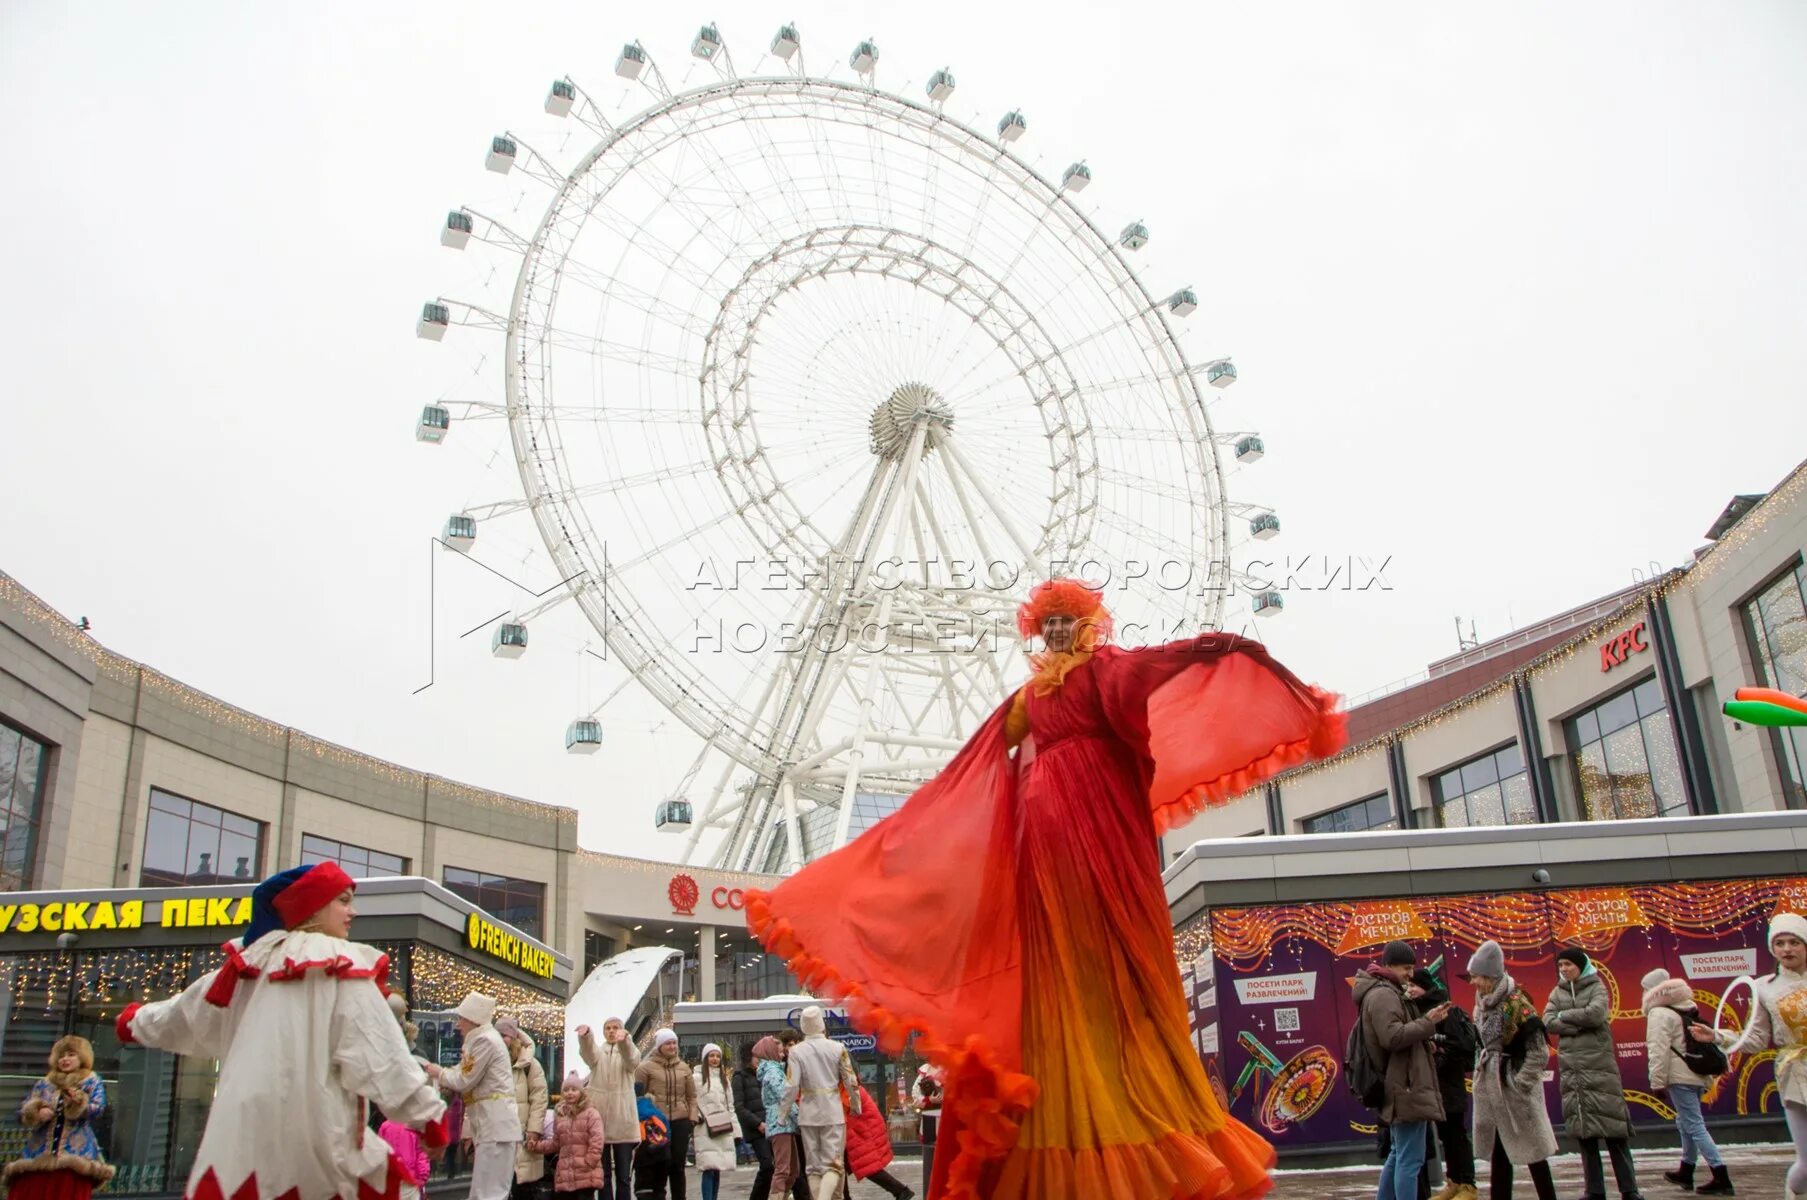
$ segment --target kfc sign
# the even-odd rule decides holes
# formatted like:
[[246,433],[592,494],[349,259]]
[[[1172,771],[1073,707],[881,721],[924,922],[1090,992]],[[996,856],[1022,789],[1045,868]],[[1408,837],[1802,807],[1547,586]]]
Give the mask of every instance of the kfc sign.
[[1645,622],[1640,622],[1601,645],[1600,650],[1602,672],[1607,672],[1625,663],[1631,654],[1643,652],[1650,649],[1644,640]]

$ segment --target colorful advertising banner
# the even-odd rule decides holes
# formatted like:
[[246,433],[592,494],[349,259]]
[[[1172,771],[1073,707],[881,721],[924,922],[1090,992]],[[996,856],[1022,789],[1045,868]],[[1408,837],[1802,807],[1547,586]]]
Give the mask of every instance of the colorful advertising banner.
[[[1343,1052],[1356,1013],[1351,993],[1358,973],[1389,940],[1408,940],[1461,1006],[1473,1012],[1476,997],[1461,976],[1474,949],[1485,939],[1501,943],[1509,971],[1542,1008],[1557,981],[1554,955],[1568,945],[1588,951],[1609,991],[1619,1065],[1635,1123],[1671,1123],[1674,1111],[1649,1089],[1645,1063],[1641,978],[1658,966],[1691,983],[1704,1021],[1711,1024],[1733,979],[1774,970],[1763,941],[1766,923],[1776,911],[1807,911],[1807,879],[1789,878],[1223,909],[1211,911],[1208,950],[1187,972],[1196,1041],[1214,1080],[1225,1080],[1230,1111],[1282,1147],[1365,1140],[1376,1132],[1376,1117],[1355,1100],[1341,1077]],[[1707,1115],[1777,1114],[1771,1053],[1734,1057],[1731,1069],[1704,1098]],[[1726,1005],[1722,1026],[1741,1030],[1749,1016],[1750,990],[1740,987]],[[1546,1077],[1546,1098],[1553,1120],[1561,1122],[1553,1054]]]

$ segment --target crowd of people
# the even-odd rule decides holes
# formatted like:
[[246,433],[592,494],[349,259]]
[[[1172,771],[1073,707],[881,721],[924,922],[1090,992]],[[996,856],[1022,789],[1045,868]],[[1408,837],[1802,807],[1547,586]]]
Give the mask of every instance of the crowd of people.
[[[1373,1080],[1369,1101],[1380,1115],[1383,1162],[1377,1200],[1477,1200],[1477,1161],[1488,1164],[1491,1200],[1511,1200],[1516,1165],[1524,1167],[1539,1200],[1557,1200],[1549,1161],[1559,1148],[1544,1098],[1544,1078],[1553,1050],[1565,1133],[1579,1146],[1586,1200],[1606,1200],[1605,1163],[1621,1200],[1641,1200],[1631,1148],[1632,1126],[1612,1028],[1612,1006],[1605,981],[1584,949],[1569,947],[1557,953],[1558,981],[1541,1009],[1506,969],[1502,947],[1492,940],[1480,944],[1463,974],[1475,994],[1472,1014],[1455,1004],[1443,983],[1419,965],[1412,945],[1396,940],[1357,979],[1354,995],[1359,1015],[1360,1074]],[[1709,1196],[1735,1194],[1730,1172],[1703,1118],[1703,1097],[1729,1066],[1728,1054],[1777,1050],[1777,1085],[1797,1155],[1786,1181],[1786,1200],[1807,1198],[1807,981],[1807,918],[1785,912],[1773,918],[1768,937],[1778,970],[1759,981],[1749,1026],[1737,1033],[1702,1024],[1690,985],[1657,968],[1641,980],[1649,1089],[1674,1109],[1681,1161],[1663,1179],[1683,1190]],[[1429,1158],[1432,1132],[1441,1154],[1445,1184],[1432,1198]]]

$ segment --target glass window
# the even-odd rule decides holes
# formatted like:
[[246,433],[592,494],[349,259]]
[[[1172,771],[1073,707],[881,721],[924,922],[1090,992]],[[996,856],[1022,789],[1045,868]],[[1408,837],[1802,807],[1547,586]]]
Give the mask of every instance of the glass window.
[[1609,820],[1681,815],[1689,812],[1672,724],[1665,707],[1659,682],[1651,676],[1568,721],[1569,737],[1584,820]]
[[1441,826],[1447,828],[1528,824],[1538,823],[1522,753],[1515,742],[1432,777],[1433,800]]
[[329,860],[336,862],[353,878],[363,878],[407,875],[409,859],[313,835],[303,834],[301,863],[307,865]]
[[1397,821],[1393,818],[1389,796],[1385,792],[1302,820],[1301,831],[1308,834],[1391,829],[1399,828]]
[[0,892],[27,890],[33,886],[33,866],[38,832],[43,812],[43,797],[50,759],[50,747],[22,731],[0,724]]
[[[1807,696],[1807,606],[1802,598],[1807,589],[1807,572],[1798,564],[1778,578],[1745,605],[1746,633],[1752,644],[1761,684],[1797,696]],[[1772,737],[1787,794],[1785,803],[1794,808],[1807,807],[1807,727],[1772,729]]]
[[200,885],[254,881],[262,877],[262,844],[265,826],[254,820],[152,787],[139,885],[145,887]]
[[448,866],[444,871],[444,886],[492,916],[513,926],[530,937],[540,940],[543,926],[544,884]]

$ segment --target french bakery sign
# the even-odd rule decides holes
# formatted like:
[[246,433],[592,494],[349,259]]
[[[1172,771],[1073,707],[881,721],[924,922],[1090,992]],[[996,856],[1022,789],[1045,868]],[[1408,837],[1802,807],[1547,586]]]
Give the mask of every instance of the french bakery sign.
[[1646,626],[1644,622],[1638,622],[1626,630],[1611,638],[1600,646],[1601,672],[1608,672],[1627,662],[1632,654],[1646,652],[1649,648],[1644,639]]

